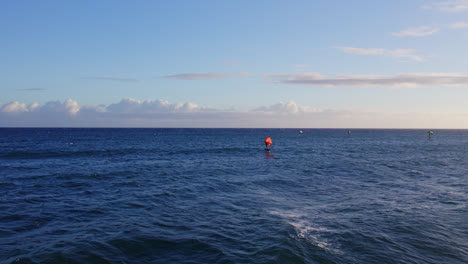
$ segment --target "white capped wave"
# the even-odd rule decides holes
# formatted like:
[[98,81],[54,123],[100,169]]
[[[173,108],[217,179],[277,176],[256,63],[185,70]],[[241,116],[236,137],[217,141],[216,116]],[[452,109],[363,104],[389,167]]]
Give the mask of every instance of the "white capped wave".
[[342,254],[342,251],[331,241],[323,236],[332,234],[334,231],[328,228],[318,225],[312,221],[310,216],[305,213],[300,213],[292,211],[286,212],[275,211],[268,212],[272,215],[278,216],[284,219],[284,223],[293,227],[296,232],[295,239],[299,239],[307,241],[320,248],[334,253]]

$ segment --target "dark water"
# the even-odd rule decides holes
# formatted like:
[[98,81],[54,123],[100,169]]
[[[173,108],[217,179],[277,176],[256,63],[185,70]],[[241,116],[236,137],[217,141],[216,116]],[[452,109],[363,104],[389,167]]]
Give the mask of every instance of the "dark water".
[[[0,129],[0,263],[468,263],[468,130],[439,130],[429,139],[424,130],[353,130],[349,136],[345,130],[311,130],[298,137],[298,130],[210,129]],[[274,138],[271,153],[264,151],[263,139],[267,136]]]

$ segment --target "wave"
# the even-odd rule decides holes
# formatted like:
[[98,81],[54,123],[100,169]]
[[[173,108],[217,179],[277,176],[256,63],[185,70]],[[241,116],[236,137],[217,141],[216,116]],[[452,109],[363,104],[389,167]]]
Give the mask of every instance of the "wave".
[[275,211],[268,212],[272,215],[281,217],[284,221],[285,224],[294,228],[294,233],[293,238],[299,240],[304,240],[316,247],[334,254],[343,254],[342,250],[332,241],[324,237],[326,237],[335,232],[335,231],[323,226],[314,223],[306,213],[285,212]]

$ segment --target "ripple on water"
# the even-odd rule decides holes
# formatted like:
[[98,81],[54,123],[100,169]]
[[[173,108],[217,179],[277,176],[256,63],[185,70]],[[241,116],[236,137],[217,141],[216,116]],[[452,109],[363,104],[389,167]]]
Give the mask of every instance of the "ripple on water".
[[[0,129],[0,263],[253,263],[468,263],[466,161],[468,131],[441,131],[428,142],[425,131],[411,130],[355,130],[351,136],[344,130],[313,130],[298,137],[297,130],[277,129]],[[271,152],[265,153],[262,144],[266,134],[272,136],[275,142]]]

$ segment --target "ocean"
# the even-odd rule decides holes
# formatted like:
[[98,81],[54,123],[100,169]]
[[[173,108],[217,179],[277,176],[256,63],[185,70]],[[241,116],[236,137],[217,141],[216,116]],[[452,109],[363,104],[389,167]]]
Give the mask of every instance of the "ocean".
[[[349,135],[345,129],[297,129],[116,129],[78,128],[0,128],[0,263],[289,263],[468,263],[468,130],[435,130],[430,138],[425,130],[383,130],[353,129]],[[265,151],[263,141],[269,135],[273,141],[270,152]]]

